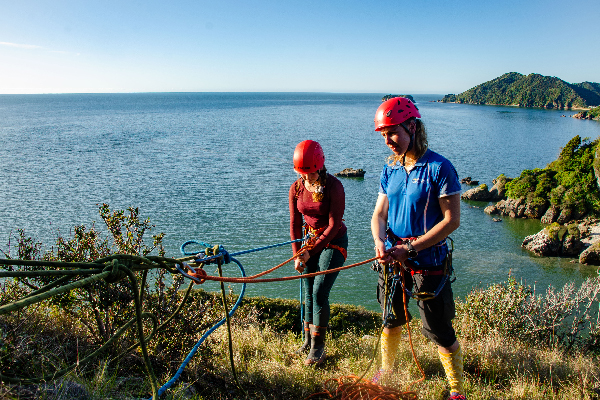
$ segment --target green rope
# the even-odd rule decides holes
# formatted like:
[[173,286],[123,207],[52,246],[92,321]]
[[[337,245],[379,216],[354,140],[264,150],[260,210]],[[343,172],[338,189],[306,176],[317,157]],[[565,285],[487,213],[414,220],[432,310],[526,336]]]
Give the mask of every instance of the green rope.
[[[155,333],[157,333],[165,327],[180,311],[182,309],[185,302],[189,297],[190,293],[191,294],[194,283],[195,282],[191,281],[182,300],[176,310],[162,323],[147,336],[144,340],[148,342],[152,339]],[[132,345],[127,349],[119,356],[111,360],[111,362],[120,359],[129,353],[140,345],[139,341]]]
[[[222,299],[226,321],[228,333],[228,337],[229,355],[232,372],[235,381],[237,385],[240,390],[244,391],[238,379],[233,356],[233,349],[231,327],[229,313],[226,301],[226,295],[224,286],[224,282],[220,282],[221,289],[222,295]],[[218,257],[217,262],[219,275],[221,278],[222,274],[222,259]]]
[[104,263],[99,260],[95,263],[83,262],[66,262],[52,261],[30,260],[0,259],[0,265],[9,265],[32,266],[54,267],[61,268],[83,268],[83,269],[100,268],[101,269],[105,267]]
[[88,275],[102,272],[102,269],[87,269],[83,270],[59,270],[37,271],[0,271],[0,278],[5,277],[30,277],[53,276],[62,276],[67,275],[71,276],[82,275]]
[[86,286],[109,276],[113,272],[109,271],[106,271],[99,274],[63,286],[37,295],[28,297],[4,306],[0,307],[0,316],[11,312],[16,311],[54,296],[78,288]]
[[69,281],[69,280],[73,277],[68,275],[62,277],[47,285],[35,291],[28,294],[25,298],[37,295],[41,293],[43,293],[53,288]]
[[[0,265],[6,265],[61,268],[57,270],[20,271],[0,271],[0,277],[27,277],[60,276],[57,280],[28,294],[24,297],[7,305],[0,307],[0,315],[19,310],[57,295],[90,285],[103,279],[108,283],[114,283],[126,277],[130,280],[134,300],[136,316],[123,325],[108,341],[95,351],[76,363],[53,373],[39,378],[26,378],[6,376],[0,372],[0,381],[15,383],[36,383],[57,379],[95,358],[107,349],[135,323],[137,332],[138,340],[128,351],[140,346],[143,356],[145,369],[150,381],[153,399],[158,399],[158,387],[157,382],[148,353],[147,345],[157,332],[165,327],[180,311],[192,292],[193,282],[191,282],[181,302],[176,309],[160,326],[157,318],[153,313],[143,312],[142,308],[148,271],[152,269],[163,268],[172,273],[178,273],[177,269],[171,266],[177,264],[182,266],[182,260],[152,256],[142,257],[142,256],[118,254],[102,258],[93,263],[0,259]],[[143,318],[152,320],[152,329],[148,335],[144,336]],[[137,278],[133,272],[142,272],[141,285],[138,285]],[[73,277],[91,275],[87,277],[67,284]]]

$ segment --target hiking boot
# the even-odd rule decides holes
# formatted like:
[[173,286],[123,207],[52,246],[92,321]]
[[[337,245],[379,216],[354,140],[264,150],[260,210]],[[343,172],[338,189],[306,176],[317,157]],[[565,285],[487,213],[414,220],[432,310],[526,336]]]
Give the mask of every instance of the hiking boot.
[[448,400],[467,400],[465,396],[461,394],[457,393],[451,393],[450,397],[448,397]]
[[325,347],[325,336],[327,327],[321,327],[313,325],[310,325],[311,342],[311,346],[310,351],[307,357],[304,362],[305,365],[320,365],[324,361],[326,356]]
[[294,352],[297,354],[308,353],[311,347],[310,323],[305,321],[304,321],[303,325],[304,343]]

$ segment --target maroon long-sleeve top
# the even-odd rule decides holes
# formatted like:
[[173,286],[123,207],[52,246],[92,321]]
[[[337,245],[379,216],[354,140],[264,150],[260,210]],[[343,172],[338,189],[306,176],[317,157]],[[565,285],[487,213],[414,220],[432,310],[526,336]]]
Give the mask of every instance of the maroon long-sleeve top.
[[[342,183],[334,176],[327,174],[323,201],[319,202],[315,202],[312,197],[312,193],[305,188],[300,179],[292,184],[289,191],[290,227],[290,236],[292,240],[303,238],[302,226],[305,221],[313,229],[318,230],[325,227],[324,231],[319,236],[314,247],[310,250],[310,254],[316,254],[322,250],[333,240],[340,237],[348,230],[343,222],[343,218],[345,207],[345,195]],[[301,249],[301,242],[296,242],[292,244],[294,254]]]

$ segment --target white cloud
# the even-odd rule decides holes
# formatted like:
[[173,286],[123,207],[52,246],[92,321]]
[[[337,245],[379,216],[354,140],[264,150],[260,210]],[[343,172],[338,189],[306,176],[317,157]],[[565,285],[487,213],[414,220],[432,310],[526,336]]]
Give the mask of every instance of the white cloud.
[[6,42],[0,42],[0,45],[12,47],[27,49],[39,49],[43,48],[41,46],[25,44],[21,44]]

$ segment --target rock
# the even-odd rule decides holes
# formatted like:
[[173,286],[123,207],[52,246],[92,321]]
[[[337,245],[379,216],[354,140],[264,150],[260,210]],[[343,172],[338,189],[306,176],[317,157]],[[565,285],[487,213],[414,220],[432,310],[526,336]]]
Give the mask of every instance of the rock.
[[335,176],[342,177],[364,177],[365,173],[366,172],[362,169],[345,168],[345,169],[339,172],[334,174]]
[[565,237],[563,242],[561,255],[568,257],[579,257],[580,253],[584,250],[584,245],[579,238],[569,235]]
[[540,256],[580,257],[580,253],[583,251],[587,244],[585,240],[582,240],[582,231],[588,230],[585,226],[576,222],[565,226],[554,222],[536,234],[528,236],[524,239],[522,246],[528,250]]
[[600,241],[598,241],[586,249],[580,254],[579,258],[579,262],[582,264],[600,265]]
[[466,177],[461,180],[461,184],[462,183],[469,185],[479,185],[479,181],[475,180],[471,180],[473,179],[470,177]]
[[469,190],[465,192],[461,195],[461,199],[471,200],[476,201],[489,201],[490,196],[488,190],[487,185],[483,184],[475,188]]
[[545,224],[550,224],[557,221],[558,217],[560,214],[560,209],[559,207],[555,205],[551,205],[546,211],[544,215],[542,216],[541,221],[541,222]]
[[538,203],[530,202],[532,203],[527,203],[526,206],[524,213],[526,217],[536,219],[540,219],[545,213],[548,207],[546,200],[542,203]]
[[[480,201],[497,201],[505,199],[506,190],[504,185],[512,179],[506,178],[503,174],[493,180],[494,186],[489,190],[486,184],[480,185],[476,188],[468,190],[461,195],[461,199]],[[476,184],[479,182],[471,180],[471,177],[466,177],[461,180],[462,183],[469,184]]]
[[511,178],[508,178],[502,174],[499,177],[493,180],[493,186],[490,190],[491,201],[498,201],[506,198],[506,187],[505,189],[506,184],[512,180]]
[[564,224],[572,220],[572,216],[573,212],[570,208],[563,208],[560,213],[556,221],[560,224]]
[[559,255],[559,250],[561,246],[560,242],[551,239],[546,229],[544,229],[536,234],[528,236],[523,240],[522,247],[523,247],[539,256],[555,256]]
[[500,210],[494,205],[490,205],[490,206],[485,207],[484,212],[489,215],[500,214]]
[[513,218],[519,218],[523,217],[525,212],[526,206],[526,202],[524,198],[514,199],[507,198],[509,199],[500,200],[495,206],[498,210],[500,215],[507,215]]

